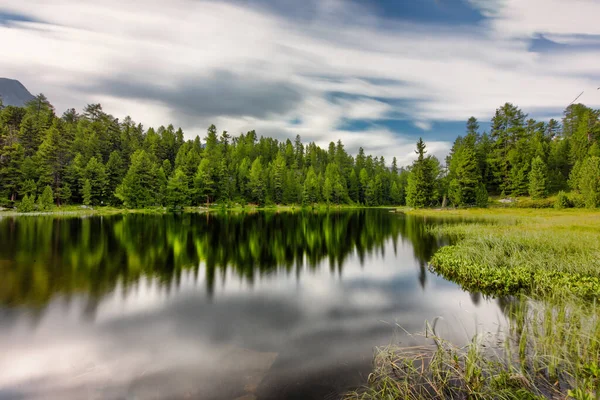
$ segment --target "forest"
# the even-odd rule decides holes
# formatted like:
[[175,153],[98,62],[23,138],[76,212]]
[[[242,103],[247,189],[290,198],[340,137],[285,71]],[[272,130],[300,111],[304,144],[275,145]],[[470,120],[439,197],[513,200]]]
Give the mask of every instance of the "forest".
[[416,208],[445,205],[462,206],[487,206],[489,196],[530,196],[537,200],[557,193],[556,204],[561,207],[598,207],[600,203],[600,112],[577,103],[566,107],[561,123],[553,119],[546,122],[533,120],[515,105],[506,103],[495,111],[489,132],[481,132],[478,121],[472,117],[467,121],[465,134],[457,138],[447,158],[442,162],[427,153],[426,144],[420,139],[416,145],[417,159],[409,166],[399,168],[395,156],[389,165],[384,157],[368,155],[361,148],[356,156],[349,154],[341,141],[331,142],[326,150],[313,143],[304,144],[299,136],[284,142],[258,135],[254,130],[234,137],[211,124],[205,137],[185,140],[184,132],[172,125],[146,128],[129,117],[120,120],[104,112],[100,104],[89,104],[81,114],[70,108],[59,117],[45,96],[41,93],[23,107],[0,106],[0,206],[9,207],[17,206],[20,211],[47,210],[67,204],[102,205],[131,208],[164,207],[179,209],[185,206],[244,204],[271,205],[349,204],[370,206],[389,205],[405,205]]

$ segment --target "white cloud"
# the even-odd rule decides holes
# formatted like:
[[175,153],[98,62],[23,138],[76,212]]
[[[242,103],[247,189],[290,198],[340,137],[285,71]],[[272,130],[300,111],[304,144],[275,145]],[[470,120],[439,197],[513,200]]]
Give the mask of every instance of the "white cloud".
[[[182,126],[188,135],[203,134],[210,122],[232,133],[255,128],[260,134],[290,139],[298,133],[306,140],[324,144],[341,138],[350,152],[361,146],[368,152],[410,161],[416,130],[400,133],[372,126],[361,132],[349,132],[338,129],[348,119],[375,120],[394,114],[408,116],[418,128],[429,129],[434,121],[465,121],[471,114],[486,121],[496,107],[509,100],[527,111],[539,109],[560,111],[580,91],[587,90],[581,100],[592,106],[600,106],[596,66],[600,60],[596,51],[569,49],[556,53],[539,54],[529,51],[530,40],[540,34],[567,42],[596,40],[586,35],[600,34],[595,15],[600,14],[600,3],[582,0],[567,3],[557,0],[523,2],[515,0],[485,2],[485,14],[490,18],[479,25],[464,27],[435,26],[380,19],[366,7],[340,0],[312,3],[317,11],[311,19],[294,19],[237,4],[208,1],[177,0],[167,3],[157,0],[124,2],[116,0],[97,2],[86,0],[26,1],[0,0],[0,10],[31,17],[39,22],[12,22],[0,26],[3,55],[1,73],[21,80],[32,92],[44,92],[61,111],[69,107],[81,108],[87,103],[102,102],[106,110],[120,117],[128,114],[147,126],[171,123]],[[214,77],[219,70],[232,77],[225,97]],[[431,153],[447,151],[451,143],[442,140],[428,143]],[[346,93],[342,99],[330,101],[329,92]],[[202,96],[193,96],[196,87],[202,88]],[[190,85],[192,91],[177,90]],[[483,8],[483,1],[471,1]]]

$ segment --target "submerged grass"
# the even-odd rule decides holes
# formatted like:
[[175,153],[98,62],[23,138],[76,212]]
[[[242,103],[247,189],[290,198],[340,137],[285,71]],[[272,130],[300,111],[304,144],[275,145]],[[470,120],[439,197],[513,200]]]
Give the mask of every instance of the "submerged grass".
[[424,336],[432,338],[433,345],[407,348],[387,347],[378,349],[374,361],[374,370],[366,387],[346,395],[345,399],[367,400],[376,399],[562,399],[591,400],[600,398],[600,313],[596,304],[583,306],[580,301],[563,299],[559,302],[539,302],[523,297],[508,305],[506,311],[509,316],[509,328],[501,334],[486,333],[477,335],[465,346],[459,347],[436,336],[434,330],[428,326]]

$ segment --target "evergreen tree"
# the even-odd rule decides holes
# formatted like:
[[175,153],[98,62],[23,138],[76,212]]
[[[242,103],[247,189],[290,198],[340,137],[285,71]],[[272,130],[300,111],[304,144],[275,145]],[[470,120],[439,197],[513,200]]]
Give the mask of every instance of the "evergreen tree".
[[546,166],[541,157],[537,156],[532,160],[531,170],[529,174],[529,194],[532,198],[537,199],[545,197],[547,193],[547,177]]
[[285,159],[283,153],[278,152],[277,157],[274,161],[272,171],[272,181],[271,188],[273,195],[273,201],[277,204],[283,203],[284,197],[284,187],[286,175],[286,164]]
[[35,197],[35,196],[37,192],[37,187],[35,181],[31,179],[28,179],[23,182],[21,186],[20,193],[26,195],[30,197]]
[[430,205],[434,199],[434,173],[432,164],[425,156],[426,150],[426,146],[421,137],[417,143],[417,148],[416,153],[419,157],[413,163],[408,183],[406,198],[406,202],[409,207],[420,208]]
[[303,203],[307,205],[315,203],[319,201],[319,187],[317,177],[314,170],[312,166],[310,166],[304,183],[303,192]]
[[189,190],[187,177],[182,169],[176,169],[174,172],[172,177],[168,180],[167,189],[166,201],[168,208],[176,210],[181,209],[188,204]]
[[21,212],[25,213],[34,211],[35,203],[35,196],[31,196],[25,195],[22,199],[18,207],[18,211]]
[[251,195],[251,198],[253,202],[260,205],[264,204],[265,198],[265,183],[263,173],[263,167],[261,161],[261,157],[257,157],[253,162],[250,170],[249,183],[249,187]]
[[583,161],[580,172],[579,177],[578,187],[583,196],[587,208],[595,208],[600,206],[600,157],[588,157]]
[[[118,185],[119,185],[122,180],[125,173],[124,164],[122,159],[118,151],[113,151],[110,155],[105,168],[106,182],[106,191],[108,203],[112,205],[116,205],[119,204],[119,200],[114,194]],[[169,160],[164,160],[167,162]]]
[[91,206],[92,204],[92,187],[91,183],[89,179],[84,179],[84,183],[82,191],[83,200],[83,204],[87,206]]
[[108,181],[106,171],[104,166],[96,157],[92,157],[88,162],[83,173],[83,178],[91,184],[91,205],[98,205],[103,203],[105,198],[107,183]]
[[39,210],[44,211],[46,211],[51,210],[54,204],[54,197],[52,189],[49,185],[47,186],[46,186],[41,196],[39,197],[38,202],[38,206]]
[[4,193],[11,201],[15,201],[17,197],[22,177],[21,169],[20,169],[24,156],[23,147],[18,143],[13,143],[15,144],[5,146],[0,152],[0,194]]
[[476,204],[478,186],[481,182],[481,175],[479,170],[479,166],[475,150],[471,147],[465,147],[461,153],[456,173],[459,193],[459,205],[472,205]]
[[126,207],[137,208],[142,208],[152,206],[156,204],[155,194],[153,190],[156,180],[154,164],[147,152],[143,150],[138,150],[132,155],[130,167],[121,184],[117,187],[116,196],[123,202]]
[[330,179],[327,177],[325,180],[323,187],[322,193],[322,197],[324,201],[328,204],[331,202],[333,190],[333,187]]
[[210,165],[210,161],[207,159],[202,159],[194,177],[194,192],[197,200],[196,203],[199,204],[203,202],[209,204],[215,195],[216,187],[213,177],[212,169]]

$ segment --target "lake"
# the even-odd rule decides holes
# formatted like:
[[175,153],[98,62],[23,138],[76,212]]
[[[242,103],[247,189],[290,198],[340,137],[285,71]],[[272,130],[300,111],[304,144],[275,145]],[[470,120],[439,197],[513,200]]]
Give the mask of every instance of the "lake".
[[394,343],[408,346],[420,340],[403,332],[420,333],[427,322],[439,317],[438,333],[451,340],[466,343],[475,332],[497,331],[506,323],[503,301],[465,292],[460,287],[428,271],[427,264],[434,251],[448,242],[427,232],[426,225],[439,222],[378,209],[313,212],[202,214],[136,214],[86,217],[44,216],[0,217],[0,399],[337,399],[346,391],[367,383],[375,347]]

